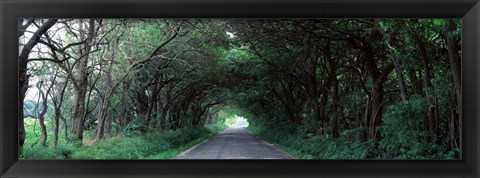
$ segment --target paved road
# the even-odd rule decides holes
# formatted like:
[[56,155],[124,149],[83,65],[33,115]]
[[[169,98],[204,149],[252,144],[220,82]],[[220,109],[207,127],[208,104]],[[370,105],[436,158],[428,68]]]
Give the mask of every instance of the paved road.
[[177,156],[176,159],[295,159],[295,158],[284,152],[276,148],[270,144],[245,131],[243,128],[237,127],[230,127],[216,135],[182,153]]

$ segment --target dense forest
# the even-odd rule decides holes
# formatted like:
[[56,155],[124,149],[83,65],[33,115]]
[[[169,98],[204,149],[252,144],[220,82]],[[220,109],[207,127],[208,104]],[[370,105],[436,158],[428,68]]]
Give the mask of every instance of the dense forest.
[[171,158],[180,152],[228,127],[234,115],[245,117],[249,123],[247,130],[265,139],[300,159],[458,159],[462,157],[461,146],[462,105],[461,82],[461,21],[456,19],[20,19],[19,24],[19,109],[19,155],[25,159],[156,159]]

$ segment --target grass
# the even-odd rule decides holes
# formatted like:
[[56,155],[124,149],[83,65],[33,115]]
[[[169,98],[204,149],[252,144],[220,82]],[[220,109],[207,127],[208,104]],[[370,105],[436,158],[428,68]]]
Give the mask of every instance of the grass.
[[226,128],[226,125],[213,124],[209,124],[203,126],[207,133],[206,135],[203,135],[195,139],[180,145],[175,148],[162,152],[157,153],[159,154],[154,154],[147,157],[144,159],[172,159],[176,157],[179,154],[187,150],[193,146],[198,144],[211,137],[222,131]]
[[21,159],[170,159],[175,157],[180,153],[225,129],[227,127],[222,124],[213,124],[201,126],[189,126],[175,130],[168,130],[157,133],[148,133],[143,135],[127,137],[120,135],[110,138],[94,142],[87,138],[84,142],[89,144],[67,143],[61,134],[59,136],[59,142],[57,147],[51,146],[50,134],[47,141],[50,146],[43,146],[36,144],[40,139],[40,130],[37,124],[34,129],[35,122],[34,119],[26,119],[27,127],[26,126],[27,136],[26,143],[20,156]]

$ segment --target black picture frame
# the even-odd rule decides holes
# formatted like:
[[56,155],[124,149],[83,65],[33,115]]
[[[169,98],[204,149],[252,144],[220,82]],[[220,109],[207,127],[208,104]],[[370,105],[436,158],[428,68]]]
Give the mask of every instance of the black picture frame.
[[[480,141],[479,137],[480,123],[479,91],[480,79],[480,7],[479,0],[303,0],[155,0],[4,0],[0,0],[0,49],[0,177],[206,177],[410,177],[480,177]],[[462,18],[462,81],[463,103],[463,160],[457,160],[209,160],[93,160],[18,160],[17,122],[18,112],[18,42],[18,18],[167,18],[175,18]]]

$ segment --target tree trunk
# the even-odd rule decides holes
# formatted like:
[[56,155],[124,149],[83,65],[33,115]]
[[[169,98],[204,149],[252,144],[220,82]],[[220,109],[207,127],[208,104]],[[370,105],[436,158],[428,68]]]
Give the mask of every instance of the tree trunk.
[[[44,120],[45,120],[45,114],[47,113],[48,109],[48,102],[47,97],[49,94],[53,86],[53,84],[49,86],[45,94],[42,89],[43,81],[40,81],[37,85],[40,94],[39,98],[40,96],[42,99],[42,110],[39,115],[38,118],[41,130],[41,140],[40,142],[42,146],[46,146],[47,134],[46,128]],[[52,84],[55,79],[57,74],[54,75]]]
[[395,43],[396,39],[395,38],[396,34],[394,34],[393,29],[389,29],[389,32],[382,32],[388,42],[387,45],[389,49],[389,55],[392,60],[397,76],[397,79],[402,100],[404,101],[408,100],[408,96],[407,94],[406,87],[401,67],[400,62],[398,58],[398,50],[396,47]]
[[328,40],[324,50],[325,54],[326,61],[328,62],[330,66],[330,70],[328,73],[327,79],[326,80],[321,87],[321,96],[322,96],[320,104],[321,123],[322,129],[329,120],[327,117],[326,111],[326,107],[328,103],[329,94],[329,90],[330,90],[332,86],[332,81],[333,83],[336,79],[337,61],[333,58],[332,57],[330,46],[332,41]]
[[[457,128],[459,143],[458,145],[462,146],[462,135],[461,137],[462,129],[461,127],[462,123],[462,102],[461,79],[461,58],[459,54],[459,48],[458,50],[457,40],[453,34],[456,29],[456,26],[453,20],[448,20],[446,25],[447,35],[445,36],[446,42],[448,46],[449,61],[455,88],[456,99],[457,103],[456,114],[457,112],[458,117],[454,117],[458,122],[458,126]],[[462,154],[460,150],[460,158]],[[461,151],[461,146],[460,149]]]
[[64,138],[66,142],[69,142],[70,141],[68,137],[68,127],[66,118],[62,117],[59,118],[61,119],[63,123],[64,133]]
[[146,131],[148,128],[149,127],[149,123],[147,117],[146,118],[148,111],[148,96],[145,94],[146,90],[146,86],[145,86],[142,84],[140,84],[140,85],[136,92],[136,109],[138,117],[143,123],[143,126],[141,127],[141,131]]
[[[431,100],[430,96],[429,91],[428,91],[431,86],[431,75],[429,63],[429,57],[428,57],[426,48],[424,43],[416,31],[410,27],[407,27],[407,30],[412,37],[418,47],[421,57],[422,57],[423,69],[424,76],[423,81],[424,94],[427,100],[428,105],[430,106],[432,101]],[[436,107],[429,107],[427,113],[426,121],[428,130],[431,135],[430,136],[436,135],[436,120],[434,116],[434,112],[436,109]],[[403,23],[402,26],[404,26]]]
[[309,69],[307,72],[308,78],[307,84],[308,83],[307,89],[308,87],[309,89],[310,96],[309,100],[313,109],[315,116],[316,120],[318,121],[322,120],[321,108],[318,102],[318,84],[317,80],[316,71],[318,67],[318,58],[316,54],[312,54],[309,64],[310,65],[304,68]]
[[328,102],[329,94],[328,90],[331,88],[332,79],[333,78],[329,76],[325,82],[323,84],[321,90],[321,98],[319,110],[321,121],[320,119],[323,128],[325,124],[328,120],[326,113],[326,107]]
[[[53,145],[56,146],[57,146],[58,142],[59,126],[59,121],[61,117],[61,107],[63,103],[64,95],[66,88],[68,84],[68,79],[66,79],[64,84],[58,96],[54,97],[52,95],[52,99],[54,104],[55,114],[54,118],[53,141]],[[65,135],[65,139],[67,139],[67,135]],[[65,123],[65,129],[66,127],[66,121]],[[66,132],[66,129],[65,130]]]
[[58,142],[59,128],[60,111],[61,110],[56,107],[55,108],[54,124],[53,129],[53,139],[52,144],[55,146],[57,146]]
[[110,112],[106,119],[105,124],[104,138],[105,137],[107,138],[111,137],[112,133],[112,124],[113,118],[111,117],[113,117],[111,113]]
[[158,84],[161,76],[161,74],[157,69],[153,77],[153,82],[154,82],[152,90],[152,94],[150,98],[149,108],[148,109],[148,120],[151,121],[155,120],[157,117],[158,99],[159,91],[160,93]]
[[106,94],[108,95],[103,99],[102,99],[100,112],[99,116],[100,116],[97,121],[97,125],[98,123],[95,133],[95,140],[100,140],[104,138],[105,136],[105,132],[107,119],[109,116],[109,108],[111,95],[110,94]]
[[334,115],[332,118],[333,123],[332,134],[333,138],[337,138],[339,135],[339,114],[340,116],[338,109],[340,101],[339,100],[339,85],[336,75],[333,79],[333,89],[334,91],[332,101],[332,108]]
[[38,28],[34,35],[30,38],[21,51],[19,57],[19,86],[18,84],[19,90],[19,96],[18,107],[19,111],[18,134],[19,145],[20,151],[24,144],[26,135],[25,133],[24,116],[23,109],[24,101],[28,87],[29,76],[27,74],[27,69],[28,57],[30,53],[33,48],[39,41],[41,36],[47,32],[47,30],[51,28],[57,21],[57,19],[49,19]]
[[407,94],[405,81],[403,77],[402,70],[399,61],[397,57],[393,57],[393,65],[394,63],[395,70],[397,74],[398,82],[401,95],[402,100],[404,101],[408,100],[408,96]]
[[159,122],[157,122],[157,127],[159,130],[163,130],[165,126],[167,120],[170,116],[170,110],[169,106],[165,106],[162,110],[162,112],[161,117]]
[[416,93],[414,94],[425,96],[425,93],[423,89],[423,85],[424,85],[420,80],[421,76],[418,76],[417,78],[417,73],[416,69],[410,69],[408,72],[408,77],[410,80],[412,84],[414,89],[413,88],[413,93]]
[[130,120],[131,120],[129,112],[129,108],[128,97],[127,98],[129,87],[129,82],[128,80],[123,83],[123,93],[121,96],[122,109],[121,114],[122,112],[121,117],[119,121],[120,126],[124,127],[129,124]]
[[383,113],[382,109],[383,107],[384,87],[383,85],[384,81],[379,79],[375,80],[375,81],[372,93],[372,97],[371,108],[370,117],[369,128],[367,137],[370,139],[374,139],[378,137],[377,136],[376,128],[381,122],[382,117]]
[[[89,22],[87,34],[87,40],[86,44],[80,46],[79,52],[78,52],[77,56],[82,56],[79,63],[76,67],[77,76],[75,82],[75,97],[73,115],[73,121],[72,132],[76,135],[78,140],[81,141],[83,140],[84,119],[86,111],[85,104],[86,94],[88,83],[88,63],[90,50],[90,46],[93,40],[94,36],[95,24],[94,19],[89,19]],[[85,33],[83,25],[84,25],[83,20],[80,20],[80,30],[81,41],[83,41],[83,37]]]
[[47,135],[46,128],[44,121],[45,117],[44,117],[48,109],[47,100],[45,95],[41,89],[39,86],[39,88],[40,94],[42,98],[42,110],[38,117],[39,122],[41,130],[41,140],[40,142],[42,146],[46,146]]
[[76,135],[79,141],[83,140],[83,126],[84,124],[83,117],[85,109],[85,103],[86,91],[87,87],[86,83],[83,83],[76,89],[74,99],[74,106],[73,113],[72,117],[73,117],[72,129],[72,133]]
[[420,52],[420,54],[422,58],[423,68],[424,76],[423,81],[424,85],[424,89],[425,95],[428,100],[429,97],[428,88],[431,87],[431,74],[430,70],[429,61],[430,61],[428,57],[426,48],[424,43],[420,37],[417,32],[410,27],[407,27],[408,33],[409,31],[410,36],[412,36],[414,40],[417,45]]
[[366,67],[370,75],[374,85],[372,90],[371,97],[371,103],[370,108],[370,112],[365,119],[366,131],[366,139],[377,139],[377,134],[376,127],[381,123],[383,111],[384,83],[390,73],[394,67],[392,63],[387,64],[381,72],[378,68],[374,57],[375,52],[371,45],[368,43],[363,49],[365,56],[365,61]]
[[108,116],[108,108],[107,103],[109,102],[105,99],[107,98],[101,98],[100,104],[100,108],[97,120],[97,125],[95,129],[94,140],[98,140],[97,141],[104,138],[105,128],[106,123],[106,119]]

